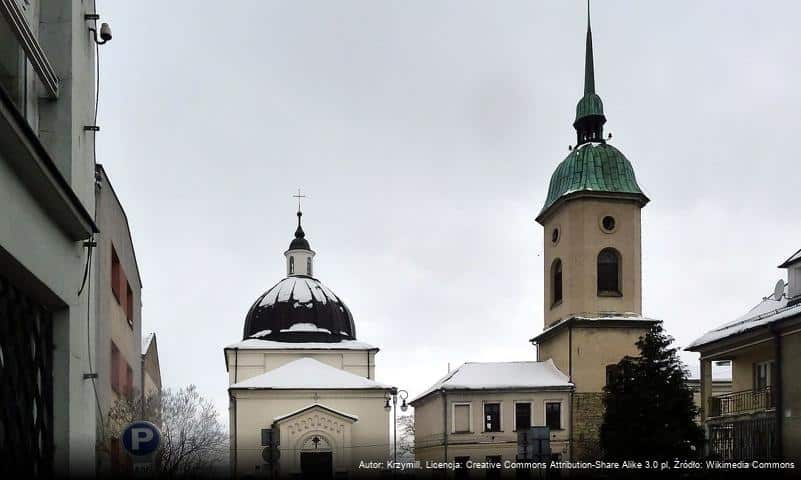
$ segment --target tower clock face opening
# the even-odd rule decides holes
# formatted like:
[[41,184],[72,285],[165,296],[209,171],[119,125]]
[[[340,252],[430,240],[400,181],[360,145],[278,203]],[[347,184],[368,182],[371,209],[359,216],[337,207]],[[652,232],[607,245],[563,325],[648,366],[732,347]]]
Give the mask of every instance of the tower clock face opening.
[[616,225],[616,221],[614,217],[610,216],[606,215],[608,216],[604,216],[601,223],[602,227],[605,232],[609,233],[615,230]]

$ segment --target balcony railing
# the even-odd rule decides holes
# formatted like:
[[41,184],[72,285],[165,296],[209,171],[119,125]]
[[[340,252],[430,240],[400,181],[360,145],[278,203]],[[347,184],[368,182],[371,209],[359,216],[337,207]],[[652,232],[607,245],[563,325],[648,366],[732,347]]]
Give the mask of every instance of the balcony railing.
[[775,407],[773,391],[772,387],[767,387],[757,390],[746,390],[713,397],[709,397],[709,417],[714,417],[731,415],[750,412],[767,410]]

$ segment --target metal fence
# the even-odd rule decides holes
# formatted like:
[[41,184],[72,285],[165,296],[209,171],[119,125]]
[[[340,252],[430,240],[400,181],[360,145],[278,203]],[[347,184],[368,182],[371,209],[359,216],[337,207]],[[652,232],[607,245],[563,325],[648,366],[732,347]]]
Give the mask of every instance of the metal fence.
[[46,309],[29,298],[6,279],[0,276],[0,402],[0,470],[31,476],[48,476],[52,474],[53,460],[53,342],[52,316]]
[[774,418],[765,417],[763,418],[749,419],[727,422],[713,423],[708,425],[709,431],[710,453],[724,460],[742,460],[771,459],[777,457],[776,444],[776,422]]

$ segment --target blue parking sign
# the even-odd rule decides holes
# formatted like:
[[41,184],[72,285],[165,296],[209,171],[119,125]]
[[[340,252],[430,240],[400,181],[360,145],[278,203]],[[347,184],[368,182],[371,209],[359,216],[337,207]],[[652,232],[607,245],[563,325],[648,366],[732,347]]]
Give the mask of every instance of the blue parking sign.
[[146,421],[137,421],[131,423],[123,430],[122,437],[122,442],[125,450],[133,456],[146,456],[155,452],[159,448],[161,437],[160,431],[157,426],[150,422]]

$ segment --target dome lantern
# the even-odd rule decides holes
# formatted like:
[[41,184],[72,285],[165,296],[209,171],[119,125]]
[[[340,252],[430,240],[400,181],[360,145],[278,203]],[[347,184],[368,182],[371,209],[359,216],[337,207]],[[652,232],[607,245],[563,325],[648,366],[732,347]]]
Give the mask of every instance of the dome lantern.
[[299,209],[297,213],[298,221],[298,225],[293,239],[290,244],[289,249],[284,253],[286,260],[287,276],[304,276],[313,277],[313,261],[315,254],[306,238],[301,223],[302,213]]

